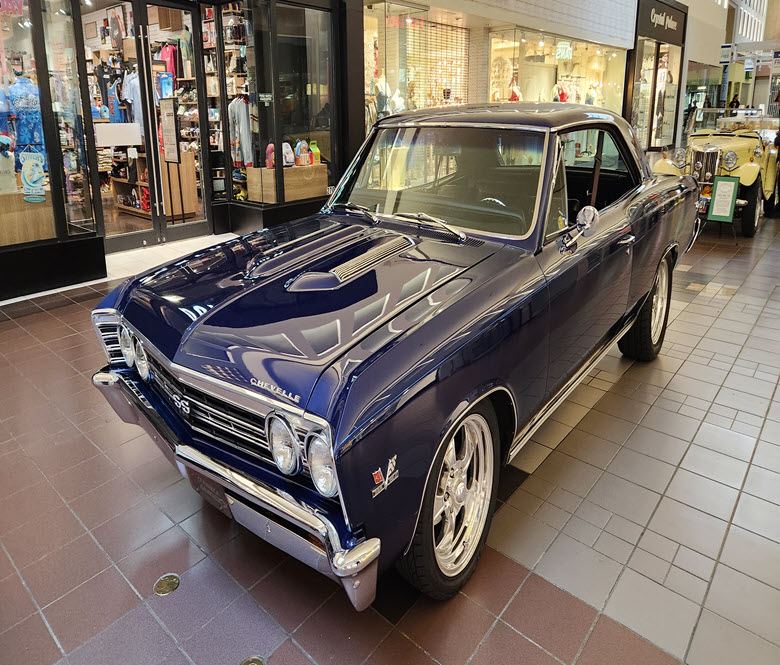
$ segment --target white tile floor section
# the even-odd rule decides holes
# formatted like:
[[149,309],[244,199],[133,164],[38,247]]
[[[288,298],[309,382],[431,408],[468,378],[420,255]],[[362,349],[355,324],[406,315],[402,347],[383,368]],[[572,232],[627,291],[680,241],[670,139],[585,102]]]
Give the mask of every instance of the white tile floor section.
[[[780,238],[766,227],[765,250],[741,260],[716,249],[713,258],[674,273],[679,283],[663,353],[652,363],[631,363],[615,348],[539,430],[513,463],[531,475],[494,517],[489,544],[691,665],[780,664],[780,393]],[[707,285],[684,277],[687,270],[706,273]],[[743,270],[742,276],[728,280],[729,262]],[[724,278],[712,278],[722,269]]]
[[[120,252],[113,253],[106,255],[107,278],[84,284],[103,282],[109,280],[124,279],[180,257],[221,242],[237,237],[234,233],[227,234],[201,236],[194,238]],[[77,287],[81,284],[28,295],[0,302],[0,306]]]

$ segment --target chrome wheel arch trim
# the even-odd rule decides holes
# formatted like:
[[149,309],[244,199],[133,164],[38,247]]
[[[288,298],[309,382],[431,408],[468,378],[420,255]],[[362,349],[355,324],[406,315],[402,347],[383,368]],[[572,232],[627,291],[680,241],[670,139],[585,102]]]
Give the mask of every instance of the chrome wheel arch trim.
[[514,426],[515,432],[517,427],[517,410],[515,398],[506,386],[494,386],[477,397],[471,402],[466,399],[462,400],[450,415],[450,424],[441,438],[432,458],[429,467],[418,507],[414,525],[407,545],[402,553],[407,554],[411,546],[418,526],[423,503],[438,454],[454,432],[472,409],[484,399],[497,392],[504,392],[510,399],[512,406],[514,418]]

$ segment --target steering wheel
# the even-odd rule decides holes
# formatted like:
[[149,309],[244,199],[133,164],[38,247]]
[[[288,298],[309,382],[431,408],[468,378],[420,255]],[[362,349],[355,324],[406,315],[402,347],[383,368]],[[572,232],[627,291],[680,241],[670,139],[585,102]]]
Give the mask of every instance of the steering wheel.
[[482,203],[489,204],[499,209],[503,213],[518,219],[524,228],[526,221],[524,211],[520,209],[510,211],[505,203],[499,199],[494,197],[483,197],[480,202]]

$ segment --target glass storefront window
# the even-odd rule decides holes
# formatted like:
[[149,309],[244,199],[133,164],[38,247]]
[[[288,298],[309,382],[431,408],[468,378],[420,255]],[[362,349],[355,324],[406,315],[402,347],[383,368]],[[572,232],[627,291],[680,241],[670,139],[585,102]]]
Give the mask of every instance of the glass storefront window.
[[654,127],[652,147],[660,148],[674,143],[675,121],[676,116],[679,85],[679,77],[681,61],[681,47],[667,44],[661,44],[659,50],[656,78]]
[[422,108],[438,107],[469,102],[469,63],[470,29],[454,25],[447,25],[429,20],[427,11],[392,3],[372,3],[364,5],[364,42],[365,118],[367,130],[378,119],[394,113]]
[[513,28],[490,33],[489,84],[488,100],[494,102],[517,101],[548,102],[567,102],[600,106],[619,113],[622,107],[626,54],[623,50]]
[[2,78],[0,82],[0,246],[29,242],[51,238],[56,235],[49,177],[49,167],[43,133],[43,121],[37,72],[31,36],[33,30],[40,29],[31,16],[27,0],[14,5],[12,12],[0,14],[0,70]]
[[279,111],[281,141],[293,149],[294,166],[284,170],[284,193],[286,201],[325,196],[329,186],[335,184],[336,176],[333,159],[333,142],[332,132],[334,105],[331,98],[332,50],[329,12],[280,4],[277,8],[280,107]]
[[637,43],[631,123],[636,131],[642,149],[661,148],[673,144],[674,140],[681,60],[681,47],[658,42],[648,38],[640,38]]
[[42,0],[42,14],[53,109],[58,128],[63,164],[63,184],[67,227],[69,235],[95,231],[88,171],[81,98],[76,58],[77,52],[69,0]]

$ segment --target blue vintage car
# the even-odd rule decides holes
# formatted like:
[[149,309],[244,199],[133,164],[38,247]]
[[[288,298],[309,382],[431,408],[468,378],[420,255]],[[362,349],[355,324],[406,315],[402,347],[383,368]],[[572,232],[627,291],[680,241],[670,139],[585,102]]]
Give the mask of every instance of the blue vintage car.
[[126,281],[103,301],[91,316],[109,362],[92,379],[124,421],[142,425],[167,457],[209,502],[262,538],[342,584],[357,609],[365,609],[375,599],[377,575],[394,564],[424,592],[437,599],[454,595],[473,573],[492,521],[500,466],[508,462],[616,340],[625,355],[642,360],[655,358],[665,338],[673,267],[697,235],[697,186],[689,176],[654,178],[629,126],[619,116],[589,106],[503,104],[413,112],[382,119],[374,129],[320,214],[237,238]]

